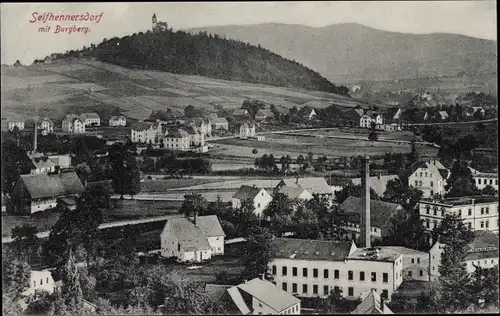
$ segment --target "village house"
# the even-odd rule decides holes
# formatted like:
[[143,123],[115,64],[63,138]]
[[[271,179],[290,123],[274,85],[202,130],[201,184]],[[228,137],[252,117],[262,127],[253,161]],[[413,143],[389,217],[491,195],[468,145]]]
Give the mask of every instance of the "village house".
[[22,130],[24,130],[25,126],[25,122],[22,120],[11,120],[13,121],[8,121],[8,130],[11,131],[16,127],[21,131]]
[[112,127],[119,126],[126,126],[126,118],[123,116],[112,116],[109,120],[109,126],[114,126]]
[[[399,178],[398,175],[381,175],[380,173],[375,176],[370,176],[369,180],[370,188],[374,190],[374,191],[377,195],[382,196],[386,189],[387,185],[388,182]],[[356,177],[358,178],[351,178],[351,180],[352,184],[357,185],[361,185],[361,177]]]
[[[161,128],[161,124],[148,123],[142,122],[136,122],[131,128],[131,140],[133,143],[154,144],[159,144],[159,139],[163,139],[162,129]],[[160,128],[157,127],[160,126]]]
[[311,108],[310,111],[307,112],[307,119],[310,120],[314,119],[317,115],[317,114],[314,108]]
[[371,128],[373,122],[374,125],[375,123],[376,129],[381,129],[384,123],[384,120],[383,115],[374,111],[366,111],[366,113],[363,109],[364,113],[360,116],[359,125],[362,128]]
[[494,173],[491,173],[481,172],[475,169],[469,167],[469,168],[471,172],[477,188],[481,190],[489,186],[493,187],[494,189],[498,191],[498,174]]
[[264,109],[259,109],[256,114],[255,116],[255,120],[260,121],[266,121],[274,119],[274,114],[272,111]]
[[46,136],[47,134],[52,133],[53,133],[54,125],[53,121],[50,118],[46,117],[41,120],[37,122],[37,129],[40,130],[41,130],[42,135]]
[[84,113],[79,116],[79,119],[83,122],[85,126],[100,126],[100,118],[98,114],[96,113]]
[[343,295],[348,298],[362,297],[373,289],[385,299],[390,300],[392,293],[403,283],[404,255],[400,249],[395,249],[388,247],[366,248],[357,248],[353,241],[346,242],[281,238],[275,238],[275,251],[273,259],[269,264],[269,269],[273,276],[276,285],[289,293],[306,297],[327,297],[331,291],[341,291]]
[[289,198],[291,200],[296,200],[307,201],[313,199],[313,197],[311,193],[304,189],[299,187],[294,187],[282,186],[276,191],[283,194]]
[[[465,261],[468,274],[469,273],[473,273],[478,265],[486,270],[499,264],[499,252],[498,248],[499,244],[498,235],[489,231],[483,230],[481,231],[476,231],[474,240],[467,246],[468,250],[467,249]],[[438,269],[441,261],[441,256],[444,249],[444,244],[436,242],[429,252],[429,258],[430,272],[429,281],[433,281],[437,280],[440,274]]]
[[31,164],[30,170],[30,174],[45,174],[52,173],[56,171],[56,165],[49,157],[41,155],[31,155],[30,157],[32,165]]
[[212,133],[212,123],[210,119],[206,120],[202,118],[193,118],[195,119],[191,119],[186,122],[187,126],[191,126],[195,129],[197,133],[202,134],[206,137],[210,137]]
[[379,294],[375,290],[371,290],[363,299],[362,301],[351,314],[394,314],[387,306],[383,297],[382,299]]
[[211,259],[215,255],[224,255],[224,242],[225,234],[216,215],[204,216],[199,216],[195,213],[193,219],[183,218],[173,218],[168,220],[161,234],[161,256],[166,257],[176,257],[178,261],[185,262],[200,262]]
[[290,187],[301,188],[308,191],[312,195],[317,194],[320,196],[326,197],[330,200],[334,199],[333,198],[333,191],[326,181],[323,177],[305,177],[303,178],[299,177],[294,178],[282,179],[275,188],[274,190],[278,190],[284,186]]
[[189,133],[184,130],[179,128],[180,129],[174,130],[176,131],[169,132],[167,136],[165,136],[163,144],[165,149],[166,148],[173,150],[188,151],[191,147],[191,138],[189,134]]
[[78,115],[74,114],[69,114],[65,116],[65,117],[62,121],[62,130],[63,132],[72,133],[85,133],[85,130],[86,131],[84,122],[80,119]]
[[446,167],[442,165],[437,159],[432,159],[427,161],[419,161],[412,166],[412,172],[408,180],[409,185],[422,191],[424,199],[434,196],[435,194],[444,195],[446,191],[445,190],[446,181],[449,177],[450,174]]
[[442,121],[447,120],[449,117],[448,113],[445,111],[438,111],[439,116]]
[[264,189],[258,188],[253,186],[242,185],[238,190],[232,197],[231,201],[233,209],[241,208],[243,201],[249,199],[253,202],[254,210],[254,214],[261,219],[263,211],[272,200],[272,196]]
[[69,171],[56,174],[36,174],[22,175],[15,186],[12,195],[12,201],[15,213],[21,215],[28,215],[56,207],[58,199],[64,197],[74,197],[79,195],[84,191],[84,187],[74,171]]
[[240,139],[245,139],[255,137],[255,124],[253,123],[243,123],[240,127]]
[[272,283],[264,279],[256,278],[238,285],[227,288],[227,295],[231,304],[236,307],[236,314],[251,315],[277,315],[290,314],[299,315],[301,311],[301,301],[293,295],[286,291],[282,290]]
[[248,117],[249,114],[247,110],[245,109],[235,109],[232,114],[234,117],[241,118]]
[[425,281],[429,281],[429,273],[430,275],[429,266],[429,253],[408,248],[404,247],[396,246],[384,246],[384,248],[392,250],[399,253],[403,254],[403,282],[407,280]]
[[454,214],[463,220],[464,224],[474,231],[487,230],[498,233],[499,229],[498,224],[498,199],[490,196],[477,196],[473,197],[459,197],[442,199],[438,200],[434,199],[423,199],[419,201],[419,211],[420,217],[424,222],[424,226],[429,232],[438,227],[446,214]]
[[53,294],[55,290],[55,283],[52,274],[50,270],[43,270],[39,271],[35,270],[31,270],[30,275],[29,287],[25,290],[22,294],[27,296],[32,295],[37,291],[44,291],[50,294]]
[[211,121],[212,126],[212,130],[226,130],[226,132],[229,128],[229,125],[227,119],[223,117],[219,118],[217,115],[217,114],[214,113],[209,116],[209,120]]
[[[403,209],[401,205],[393,203],[386,202],[370,199],[370,207],[371,233],[372,239],[381,239],[389,234],[390,222],[392,215],[398,211]],[[363,211],[361,198],[353,196],[349,196],[340,206],[340,209],[344,212],[346,219],[345,219],[347,226],[345,229],[351,233],[353,240],[358,240],[361,233],[361,218]]]

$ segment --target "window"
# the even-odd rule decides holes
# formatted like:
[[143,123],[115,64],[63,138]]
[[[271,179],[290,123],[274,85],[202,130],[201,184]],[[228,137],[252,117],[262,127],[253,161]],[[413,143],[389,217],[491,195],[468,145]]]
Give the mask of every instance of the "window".
[[415,181],[415,185],[417,188],[418,184],[418,181],[416,179]]
[[472,214],[472,210],[470,209],[468,209],[468,216],[471,216]]
[[388,290],[384,289],[383,291],[382,289],[382,296],[381,294],[382,298],[387,299],[388,297]]
[[460,208],[458,211],[458,216],[461,217],[462,217],[462,212]]
[[472,228],[472,223],[470,221],[468,224],[469,229],[470,228]]
[[422,177],[422,172],[420,172],[420,177]]
[[426,206],[426,214],[430,214],[430,206]]
[[485,224],[486,224],[486,228],[489,228],[489,221],[486,221]]
[[481,180],[482,179],[478,178],[478,184],[481,184]]
[[349,270],[351,271],[348,271],[348,280],[353,280],[353,271]]
[[433,210],[433,213],[436,217],[437,213],[437,209],[435,207]]
[[423,270],[419,270],[419,276],[423,276]]
[[324,294],[322,295],[328,295],[329,293],[329,286],[327,285],[326,284],[323,288],[323,292]]
[[376,272],[372,272],[371,275],[371,280],[372,282],[376,282]]
[[428,219],[426,219],[426,228],[429,228],[430,226],[430,220]]
[[359,277],[360,281],[364,281],[365,279],[365,272],[364,271],[360,271],[360,273]]
[[334,293],[340,293],[341,291],[340,287],[338,286],[334,286]]
[[485,209],[485,213],[488,214],[489,214],[489,207],[486,207]]
[[318,285],[313,285],[313,294],[318,294]]
[[329,270],[328,269],[324,269],[324,277],[325,279],[329,278]]
[[288,267],[284,266],[282,268],[282,275],[285,276],[287,275],[287,268]]
[[40,279],[40,285],[43,285],[43,279]]
[[288,283],[284,282],[282,284],[282,289],[285,291],[287,291],[287,284]]
[[292,270],[292,276],[297,276],[297,267],[293,267]]
[[302,293],[307,293],[308,289],[308,288],[307,284],[303,284],[302,289]]
[[484,228],[484,221],[481,221],[480,223],[480,227],[483,228]]
[[490,179],[490,180],[489,184],[492,185],[493,183],[493,179]]
[[420,258],[418,256],[417,260],[417,264],[420,264]]
[[383,281],[384,283],[388,283],[388,273],[383,273]]
[[297,283],[292,283],[292,293],[297,293]]
[[433,187],[433,181],[430,181],[430,187]]
[[257,206],[259,209],[261,205],[259,202]]
[[415,262],[414,258],[412,258],[411,261],[412,264],[416,263]]
[[[46,279],[46,283],[48,283],[49,282],[47,277]],[[493,260],[492,259],[492,261],[493,261]]]
[[434,227],[435,228],[439,227],[438,226],[438,221],[436,220],[433,221]]
[[307,268],[303,268],[303,277],[307,277],[308,275],[308,269]]
[[272,268],[272,274],[275,275],[276,275],[276,272],[277,270],[275,265],[273,265]]
[[412,277],[412,271],[408,271],[408,276],[411,277]]
[[481,215],[485,214],[484,213],[484,208],[481,208]]
[[334,277],[335,279],[339,279],[339,270],[334,270]]
[[419,181],[419,186],[422,186],[422,181]]
[[348,296],[354,296],[354,288],[352,287],[348,287]]
[[316,269],[313,269],[313,276],[314,278],[318,278],[318,269],[314,268]]
[[427,172],[425,172],[425,177],[427,177]]

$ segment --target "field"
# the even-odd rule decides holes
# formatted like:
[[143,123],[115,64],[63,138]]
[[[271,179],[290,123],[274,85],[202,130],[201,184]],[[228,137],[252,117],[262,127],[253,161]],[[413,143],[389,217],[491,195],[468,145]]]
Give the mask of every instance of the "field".
[[190,187],[196,185],[208,183],[218,182],[221,180],[213,179],[169,179],[167,180],[145,180],[142,184],[142,192],[164,192],[171,189],[180,188]]
[[256,99],[266,103],[272,103],[289,107],[311,104],[317,107],[326,107],[333,103],[341,106],[352,107],[358,105],[367,105],[366,101],[351,99],[338,95],[321,92],[277,87],[214,79],[198,76],[176,75],[164,72],[129,69],[96,61],[84,60],[66,60],[43,64],[17,67],[5,66],[1,67],[2,116],[18,114],[28,118],[34,115],[47,115],[53,119],[58,119],[68,112],[70,106],[88,107],[97,105],[119,107],[123,115],[136,119],[146,119],[153,110],[164,110],[169,109],[183,111],[187,104],[213,111],[213,104],[219,104],[228,109],[240,107],[244,99]]
[[[220,146],[216,154],[223,156],[238,157],[249,157],[253,158],[262,156],[264,153],[273,155],[278,158],[284,155],[289,155],[294,159],[300,154],[304,156],[310,151],[315,155],[331,157],[366,155],[383,155],[388,152],[401,153],[409,153],[411,150],[411,145],[406,143],[386,142],[373,142],[362,140],[327,138],[322,138],[276,134],[267,135],[264,141],[251,140],[231,139],[218,140],[213,142]],[[437,149],[433,147],[424,145],[417,144],[416,149],[421,154],[433,156],[437,154]],[[253,147],[258,150],[258,154],[252,154]]]

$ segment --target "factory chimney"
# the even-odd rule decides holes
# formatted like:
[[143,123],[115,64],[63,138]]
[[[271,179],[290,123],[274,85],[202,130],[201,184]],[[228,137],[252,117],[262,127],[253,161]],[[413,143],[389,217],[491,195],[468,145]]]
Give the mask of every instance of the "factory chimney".
[[33,147],[33,153],[34,155],[37,151],[37,121],[35,118],[34,125],[34,130]]
[[371,237],[370,206],[370,173],[369,171],[370,157],[366,155],[365,160],[365,171],[362,177],[362,196],[361,198],[362,202],[361,223],[360,246],[362,247],[371,248]]

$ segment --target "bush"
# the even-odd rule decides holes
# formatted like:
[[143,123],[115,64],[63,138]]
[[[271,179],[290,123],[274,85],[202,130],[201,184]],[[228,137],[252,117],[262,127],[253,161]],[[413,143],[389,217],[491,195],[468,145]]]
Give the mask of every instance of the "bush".
[[252,154],[258,154],[258,151],[255,147],[252,151]]

